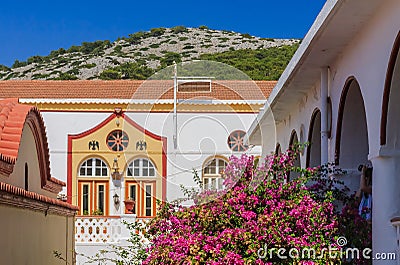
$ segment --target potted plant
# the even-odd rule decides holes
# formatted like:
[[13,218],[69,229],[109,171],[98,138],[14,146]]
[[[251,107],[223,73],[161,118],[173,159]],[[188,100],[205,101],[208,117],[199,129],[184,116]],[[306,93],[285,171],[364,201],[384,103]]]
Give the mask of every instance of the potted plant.
[[129,198],[130,199],[124,200],[125,208],[125,213],[133,214],[134,212],[135,205],[135,201],[133,199]]

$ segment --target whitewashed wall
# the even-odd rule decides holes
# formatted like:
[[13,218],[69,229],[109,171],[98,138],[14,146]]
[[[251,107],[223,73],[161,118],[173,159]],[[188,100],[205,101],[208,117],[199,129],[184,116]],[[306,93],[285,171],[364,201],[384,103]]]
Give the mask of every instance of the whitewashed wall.
[[[400,195],[398,191],[400,180],[398,168],[400,163],[400,157],[384,157],[379,154],[380,148],[380,130],[383,92],[390,54],[396,37],[400,28],[400,2],[395,0],[390,1],[382,1],[382,5],[376,11],[373,17],[366,22],[361,31],[354,36],[353,40],[344,47],[340,55],[330,63],[330,88],[329,95],[332,101],[332,137],[329,141],[329,161],[334,162],[337,123],[339,103],[344,86],[349,77],[354,77],[359,83],[364,102],[368,132],[369,153],[368,157],[372,162],[374,168],[373,187],[374,200],[373,217],[373,253],[381,253],[396,252],[398,247],[395,228],[390,223],[390,218],[400,215]],[[288,106],[289,113],[283,122],[277,124],[277,142],[281,144],[283,151],[288,147],[290,134],[294,128],[299,136],[301,128],[304,124],[305,132],[305,139],[307,139],[311,115],[314,109],[320,105],[319,92],[318,97],[314,97],[320,86],[320,80],[316,80],[314,87],[310,87],[309,92],[305,98],[305,107],[300,104]],[[353,179],[347,179],[353,189],[359,188],[356,184],[359,178],[359,174],[353,174]],[[375,260],[373,264],[396,264],[396,261],[384,260]],[[357,127],[347,133],[356,139],[359,132]],[[305,164],[305,152],[300,159],[303,167]],[[263,149],[263,155],[274,150]],[[268,142],[268,137],[263,136],[263,141]],[[400,99],[390,99],[398,101]]]
[[[257,114],[221,113],[178,113],[178,147],[175,151],[173,143],[173,128],[172,115],[167,113],[138,113],[128,113],[128,116],[140,125],[155,134],[167,137],[168,143],[167,164],[167,199],[172,200],[183,196],[183,195],[178,185],[182,184],[189,187],[194,185],[192,169],[196,169],[201,175],[201,168],[205,160],[214,155],[221,155],[229,158],[233,153],[229,148],[227,142],[229,134],[235,130],[241,130],[246,131]],[[67,170],[67,135],[80,133],[92,128],[108,117],[112,113],[95,113],[89,112],[85,113],[71,112],[42,112],[47,130],[50,153],[52,175],[66,182]],[[254,147],[247,152],[251,154],[258,155],[262,152],[260,147]],[[118,209],[109,209],[112,212],[118,213]],[[109,205],[114,205],[111,201]],[[239,152],[234,155],[240,155]]]

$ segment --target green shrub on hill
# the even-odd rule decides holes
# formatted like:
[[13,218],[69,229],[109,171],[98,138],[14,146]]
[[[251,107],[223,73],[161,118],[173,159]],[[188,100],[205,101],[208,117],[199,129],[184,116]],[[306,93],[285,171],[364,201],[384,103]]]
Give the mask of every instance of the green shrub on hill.
[[50,60],[48,58],[36,55],[37,56],[32,56],[27,59],[27,62],[28,64],[37,63],[49,62]]
[[117,45],[114,47],[114,51],[117,53],[121,53],[122,49],[122,46],[121,45]]
[[67,53],[80,52],[80,46],[73,45],[72,47],[71,45],[71,47],[67,49]]
[[154,70],[146,66],[139,63],[131,62],[127,62],[129,63],[124,63],[118,66],[104,70],[100,75],[99,78],[104,80],[125,79],[143,80],[146,79],[152,75],[153,75],[154,71]]
[[61,49],[51,51],[49,55],[50,58],[54,58],[67,52],[66,51],[64,48],[59,48]]
[[172,32],[176,34],[186,32],[188,32],[188,29],[184,26],[176,26],[171,28]]
[[109,40],[102,41],[98,40],[100,41],[90,42],[83,42],[81,47],[80,48],[80,52],[84,53],[85,54],[91,54],[89,53],[97,54],[104,50],[105,49],[111,47],[111,44]]
[[229,51],[213,54],[206,54],[200,55],[200,59],[221,62],[232,66],[246,73],[252,80],[278,80],[299,45],[297,44],[278,47],[273,47],[268,49],[250,50],[243,50]]
[[0,71],[9,71],[12,70],[8,67],[4,65],[0,64]]
[[32,75],[31,79],[35,79],[33,80],[40,79],[45,79],[49,77],[51,75],[49,74],[44,74],[38,73],[33,75]]
[[149,35],[153,37],[157,37],[163,35],[165,32],[167,30],[163,27],[159,27],[161,28],[154,28],[150,29],[150,33]]
[[121,79],[121,75],[120,72],[113,69],[106,69],[100,74],[99,78],[105,80],[112,80]]
[[241,34],[243,38],[247,38],[250,39],[254,37],[247,33],[243,33],[245,34]]
[[28,63],[23,61],[15,60],[12,66],[12,68],[17,68],[22,67],[27,65]]
[[164,57],[160,59],[161,68],[164,68],[173,64],[175,60],[176,63],[179,63],[183,60],[181,59],[182,55],[181,54],[173,52],[169,52],[165,53]]
[[138,44],[140,43],[142,38],[144,38],[148,36],[148,33],[143,31],[138,31],[140,32],[137,32],[133,34],[128,34],[129,37],[125,39],[128,42],[132,44]]

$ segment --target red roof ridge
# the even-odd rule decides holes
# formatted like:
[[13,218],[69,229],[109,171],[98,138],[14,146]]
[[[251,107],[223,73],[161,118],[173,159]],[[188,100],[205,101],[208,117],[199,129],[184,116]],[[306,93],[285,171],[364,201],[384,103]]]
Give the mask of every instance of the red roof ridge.
[[60,200],[51,198],[47,196],[39,194],[35,192],[30,191],[26,191],[26,190],[4,182],[0,182],[0,191],[2,191],[15,195],[20,196],[38,201],[39,201],[50,204],[73,210],[78,210],[80,209],[76,206]]

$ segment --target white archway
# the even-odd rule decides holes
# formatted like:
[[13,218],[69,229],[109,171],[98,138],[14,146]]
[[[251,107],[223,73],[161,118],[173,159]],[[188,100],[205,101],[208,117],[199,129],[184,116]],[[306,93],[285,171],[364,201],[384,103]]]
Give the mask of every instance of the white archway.
[[359,164],[365,164],[368,160],[369,149],[367,124],[365,111],[364,102],[358,82],[354,78],[350,78],[347,82],[342,94],[339,107],[338,121],[337,125],[336,142],[335,163],[341,167],[347,169],[357,169]]
[[338,115],[336,136],[335,157],[335,164],[347,172],[346,176],[341,177],[341,180],[349,187],[351,191],[357,191],[360,186],[360,173],[357,169],[360,164],[366,164],[368,161],[369,148],[368,139],[368,132],[364,102],[359,84],[355,78],[351,77],[347,81],[341,96]]
[[321,128],[321,113],[319,109],[315,109],[311,117],[308,135],[308,140],[309,146],[308,144],[307,150],[306,167],[312,167],[319,166],[321,163],[321,132],[320,134]]

